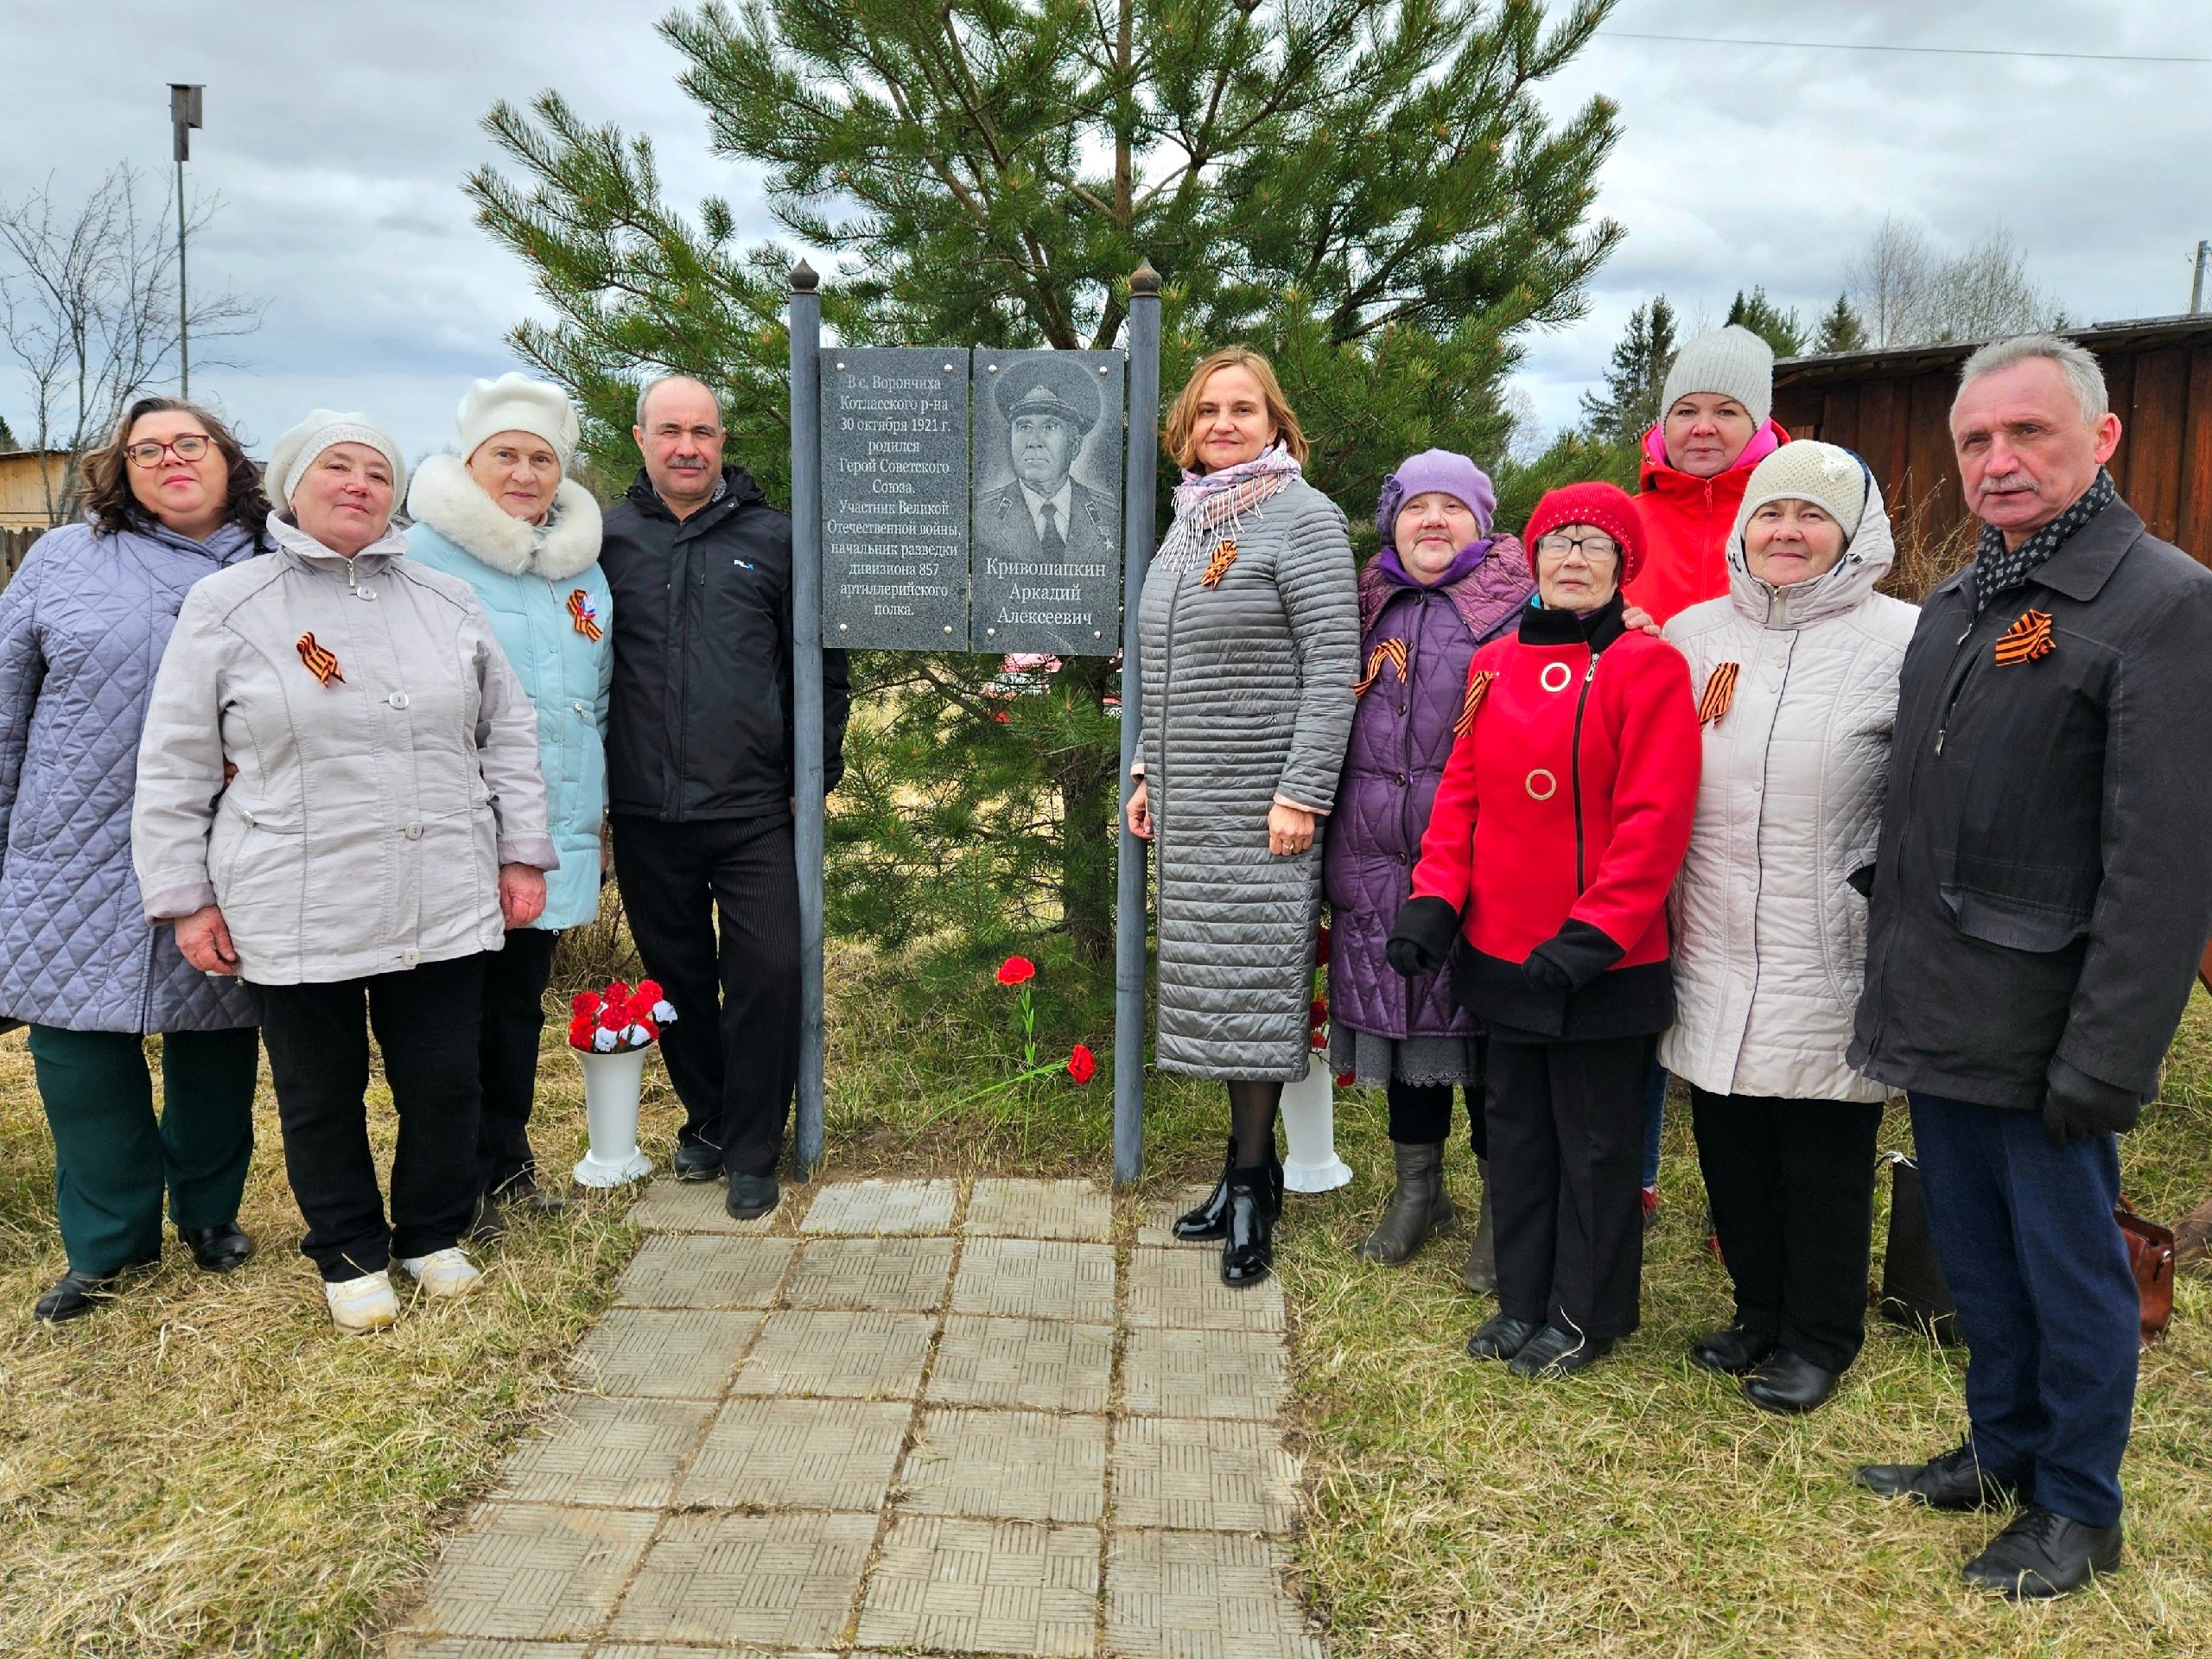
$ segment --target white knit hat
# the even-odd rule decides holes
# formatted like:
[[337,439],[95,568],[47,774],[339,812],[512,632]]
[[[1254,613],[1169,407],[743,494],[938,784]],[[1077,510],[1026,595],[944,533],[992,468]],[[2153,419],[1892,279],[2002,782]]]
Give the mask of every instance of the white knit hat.
[[1846,448],[1816,441],[1803,440],[1784,444],[1757,466],[1747,482],[1738,522],[1746,525],[1756,510],[1772,501],[1791,499],[1812,502],[1831,515],[1842,528],[1847,543],[1857,534],[1872,491],[1870,473],[1859,457]]
[[552,447],[565,471],[580,442],[580,422],[566,393],[559,387],[511,372],[494,380],[477,379],[459,405],[457,419],[461,453],[465,461],[488,438],[502,431],[520,431],[539,436]]
[[326,450],[339,443],[357,442],[376,449],[385,456],[392,469],[395,501],[405,499],[406,472],[399,443],[363,414],[317,409],[272,442],[264,479],[276,485],[276,498],[280,505],[288,505],[296,489],[316,459]]
[[1679,350],[1664,381],[1662,414],[1682,396],[1700,392],[1721,394],[1740,403],[1752,418],[1756,429],[1764,427],[1771,415],[1774,352],[1763,338],[1741,326],[1732,324],[1690,340]]

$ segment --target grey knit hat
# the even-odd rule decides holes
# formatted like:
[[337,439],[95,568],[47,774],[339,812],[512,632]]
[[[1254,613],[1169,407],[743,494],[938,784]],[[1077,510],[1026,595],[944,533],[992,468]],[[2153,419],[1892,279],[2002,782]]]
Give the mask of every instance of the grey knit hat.
[[1662,387],[1662,413],[1682,396],[1701,392],[1722,394],[1740,403],[1753,419],[1755,429],[1763,428],[1771,415],[1774,352],[1763,338],[1741,326],[1732,324],[1690,340],[1677,353]]
[[1738,524],[1747,524],[1757,510],[1772,501],[1792,499],[1813,503],[1832,516],[1842,528],[1847,543],[1857,534],[1872,490],[1869,469],[1857,454],[1839,446],[1802,439],[1783,446],[1757,465],[1747,482]]
[[405,499],[406,472],[398,442],[364,414],[317,409],[310,411],[302,422],[276,438],[272,444],[264,480],[276,486],[273,493],[279,506],[289,506],[290,499],[313,463],[326,450],[340,442],[358,442],[380,452],[391,467],[395,501]]

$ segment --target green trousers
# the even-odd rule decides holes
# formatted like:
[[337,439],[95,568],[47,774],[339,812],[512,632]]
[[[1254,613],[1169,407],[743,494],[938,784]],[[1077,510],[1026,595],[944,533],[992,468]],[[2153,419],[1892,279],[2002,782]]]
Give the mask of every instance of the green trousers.
[[57,1213],[70,1268],[83,1274],[106,1274],[159,1257],[164,1190],[177,1226],[204,1229],[235,1220],[253,1150],[252,1106],[259,1035],[256,1028],[168,1033],[162,1038],[163,1109],[157,1122],[142,1039],[134,1033],[77,1032],[33,1023],[28,1037],[37,1082],[55,1147]]

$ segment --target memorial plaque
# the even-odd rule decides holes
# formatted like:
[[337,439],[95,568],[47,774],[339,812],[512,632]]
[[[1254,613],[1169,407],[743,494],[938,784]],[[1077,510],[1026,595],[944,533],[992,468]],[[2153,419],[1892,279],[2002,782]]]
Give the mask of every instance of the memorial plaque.
[[1125,355],[1121,352],[977,350],[974,353],[973,607],[969,648],[978,651],[1111,657],[1120,648]]
[[824,350],[821,355],[821,442],[823,640],[833,647],[965,651],[969,648],[968,505],[969,368],[967,348]]

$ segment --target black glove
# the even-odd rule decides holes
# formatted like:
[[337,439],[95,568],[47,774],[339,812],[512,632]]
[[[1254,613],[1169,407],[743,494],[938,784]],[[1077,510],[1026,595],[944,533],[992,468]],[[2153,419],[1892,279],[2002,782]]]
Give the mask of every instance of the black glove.
[[1386,958],[1392,969],[1408,979],[1435,972],[1443,967],[1458,932],[1459,921],[1458,911],[1440,897],[1414,897],[1402,907],[1385,949]]
[[1847,885],[1863,898],[1870,899],[1877,867],[1871,862],[1851,871],[1845,878]]
[[2047,1069],[2047,1091],[2043,1108],[2043,1120],[2047,1140],[2056,1147],[2069,1139],[2128,1132],[2137,1125],[2141,1103],[2134,1092],[2112,1085],[2086,1074],[2056,1055]]
[[1521,967],[1524,979],[1535,988],[1557,993],[1571,993],[1588,985],[1624,956],[1625,949],[1592,924],[1570,918],[1553,938],[1537,947]]

